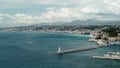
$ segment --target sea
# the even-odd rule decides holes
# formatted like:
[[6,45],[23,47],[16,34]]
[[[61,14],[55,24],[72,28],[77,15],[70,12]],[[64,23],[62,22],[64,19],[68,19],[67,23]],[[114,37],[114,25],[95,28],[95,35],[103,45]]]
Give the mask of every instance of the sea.
[[89,42],[88,39],[92,38],[88,36],[84,36],[75,34],[59,33],[41,32],[0,32],[0,68],[120,68],[120,61],[113,60],[109,60],[97,59],[92,58],[92,56],[101,55],[103,55],[107,53],[108,52],[115,52],[120,51],[120,45],[113,45],[108,47],[104,47],[97,49],[85,51],[83,51],[71,53],[60,55],[56,55],[56,53],[58,49],[58,47],[61,47],[61,50],[73,49],[78,48],[82,48],[90,46],[96,46],[98,45],[94,42]]

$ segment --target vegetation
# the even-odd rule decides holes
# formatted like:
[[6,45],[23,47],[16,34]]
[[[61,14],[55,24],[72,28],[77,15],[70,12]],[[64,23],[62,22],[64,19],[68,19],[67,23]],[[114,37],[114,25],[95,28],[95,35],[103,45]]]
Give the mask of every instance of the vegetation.
[[101,30],[106,33],[107,33],[109,37],[114,37],[118,36],[118,35],[120,32],[120,27],[108,27],[108,28]]

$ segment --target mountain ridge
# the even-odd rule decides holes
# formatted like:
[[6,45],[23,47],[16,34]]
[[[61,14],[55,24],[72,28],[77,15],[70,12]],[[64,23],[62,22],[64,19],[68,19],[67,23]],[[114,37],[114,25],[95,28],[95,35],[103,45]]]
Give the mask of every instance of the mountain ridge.
[[107,21],[93,20],[75,20],[68,22],[63,22],[61,21],[57,22],[45,23],[33,24],[36,26],[41,26],[54,25],[120,25],[120,21]]

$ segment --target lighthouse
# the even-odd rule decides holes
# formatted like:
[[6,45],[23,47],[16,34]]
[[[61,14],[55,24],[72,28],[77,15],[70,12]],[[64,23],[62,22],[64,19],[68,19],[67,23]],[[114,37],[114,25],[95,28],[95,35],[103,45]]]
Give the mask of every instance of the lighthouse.
[[60,53],[61,52],[61,48],[59,47],[57,52]]

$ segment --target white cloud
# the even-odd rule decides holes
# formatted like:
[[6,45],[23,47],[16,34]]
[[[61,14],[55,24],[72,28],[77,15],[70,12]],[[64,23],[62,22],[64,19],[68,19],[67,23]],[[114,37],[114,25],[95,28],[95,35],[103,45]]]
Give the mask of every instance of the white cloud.
[[120,0],[105,0],[104,2],[114,7],[120,7]]
[[82,7],[82,12],[85,13],[98,13],[100,11],[96,8],[88,7],[84,7],[83,9]]
[[[56,7],[61,5],[61,8],[65,8],[65,6],[69,7],[70,6],[72,8],[80,8],[87,7],[91,7],[90,11],[93,7],[94,8],[99,9],[102,13],[106,12],[107,14],[107,12],[112,13],[110,12],[115,13],[120,13],[120,7],[119,9],[120,4],[120,0],[0,0],[0,8],[4,8],[2,9],[8,8],[6,9],[11,8],[9,9],[14,8],[25,8],[26,7],[27,8],[34,5],[40,5],[38,6],[43,5],[50,5],[57,8],[59,7]],[[86,9],[88,8],[84,9],[87,13]],[[51,8],[49,6],[46,7]]]
[[30,24],[34,22],[36,22],[36,21],[35,17],[29,15],[21,14],[15,14],[14,17],[14,23],[23,23]]
[[[40,17],[41,17],[42,19],[46,19],[46,22],[54,22],[54,21],[70,21],[71,20],[79,19],[80,21],[81,19],[83,20],[83,19],[87,19],[92,17],[88,17],[89,15],[88,14],[95,14],[99,12],[99,10],[98,9],[92,8],[91,7],[83,7],[83,8],[60,8],[60,9],[52,9],[50,8],[50,10],[48,10],[49,11],[42,14]],[[49,8],[48,9],[49,9]]]
[[66,0],[68,1],[64,0],[37,0],[35,1],[31,1],[32,3],[41,4],[54,5],[71,5],[76,4],[80,4],[85,0],[77,0],[71,1],[73,0]]
[[23,14],[12,14],[14,15],[8,14],[0,14],[0,23],[4,24],[5,23],[16,25],[16,24],[19,25],[19,24],[24,25],[34,24],[41,23],[45,23],[45,22],[49,23],[59,21],[65,21],[80,20],[94,19],[103,20],[101,19],[106,20],[104,19],[109,20],[112,18],[106,18],[108,17],[105,18],[104,16],[96,15],[96,13],[99,13],[99,10],[95,8],[89,7],[84,7],[82,8],[59,8],[61,9],[53,8],[47,8],[47,12],[45,12],[38,16],[35,16]]
[[108,4],[108,9],[112,12],[118,14],[120,14],[120,0],[105,0],[104,3]]
[[[47,4],[46,11],[42,11],[41,15],[35,16],[36,15],[32,16],[34,15],[27,15],[23,13],[24,14],[19,13],[9,14],[2,14],[1,12],[0,17],[0,24],[9,23],[14,25],[15,24],[24,24],[22,25],[31,24],[35,24],[43,22],[48,22],[65,21],[69,21],[78,19],[79,20],[95,19],[104,20],[114,20],[119,19],[119,17],[115,18],[109,17],[105,17],[104,15],[100,16],[102,15],[96,15],[96,13],[107,13],[116,14],[120,14],[120,0],[0,0],[0,6],[1,10],[3,7],[3,9],[7,8],[7,9],[23,7],[26,10],[25,8],[26,6],[32,6],[32,7],[31,8],[29,7],[31,9],[36,8],[32,5],[38,5],[39,8],[40,5],[44,5],[46,6]],[[52,5],[53,6],[48,6],[48,5]],[[42,8],[44,8],[43,6]],[[33,12],[35,12],[34,10]],[[29,14],[29,12],[27,13]],[[32,11],[31,12],[32,14]]]
[[45,12],[38,16],[35,16],[23,14],[19,14],[19,13],[11,15],[12,14],[0,14],[0,23],[2,24],[6,23],[16,25],[16,24],[20,25],[18,24],[27,25],[32,24],[43,23],[47,22],[48,23],[59,21],[65,21],[80,20],[94,19],[101,20],[115,20],[120,18],[113,18],[97,15],[96,14],[100,12],[100,10],[96,8],[90,7],[84,7],[82,8],[59,8],[61,9],[55,8],[49,8],[45,9],[48,11],[46,12]]
[[[100,11],[98,12],[104,13],[120,13],[120,7],[119,9],[120,4],[120,0],[66,0],[68,1],[64,0],[38,0],[34,1],[30,1],[31,3],[48,5],[52,5],[57,8],[56,6],[58,5],[67,6],[75,6],[70,8],[74,8],[72,9],[77,8],[83,9],[83,11],[87,13],[88,12],[89,14],[89,10],[91,13],[91,11],[96,12],[98,11],[93,10],[96,9]],[[64,7],[63,7],[61,8],[66,8]],[[48,8],[50,8],[49,6]]]
[[[14,25],[12,26],[17,25],[27,25],[32,24],[38,22],[39,17],[35,17],[30,15],[20,14],[11,15],[9,14],[0,14],[0,19],[1,17],[0,22],[0,24],[8,24],[9,25],[10,24]],[[7,26],[7,25],[6,25],[6,26]]]

